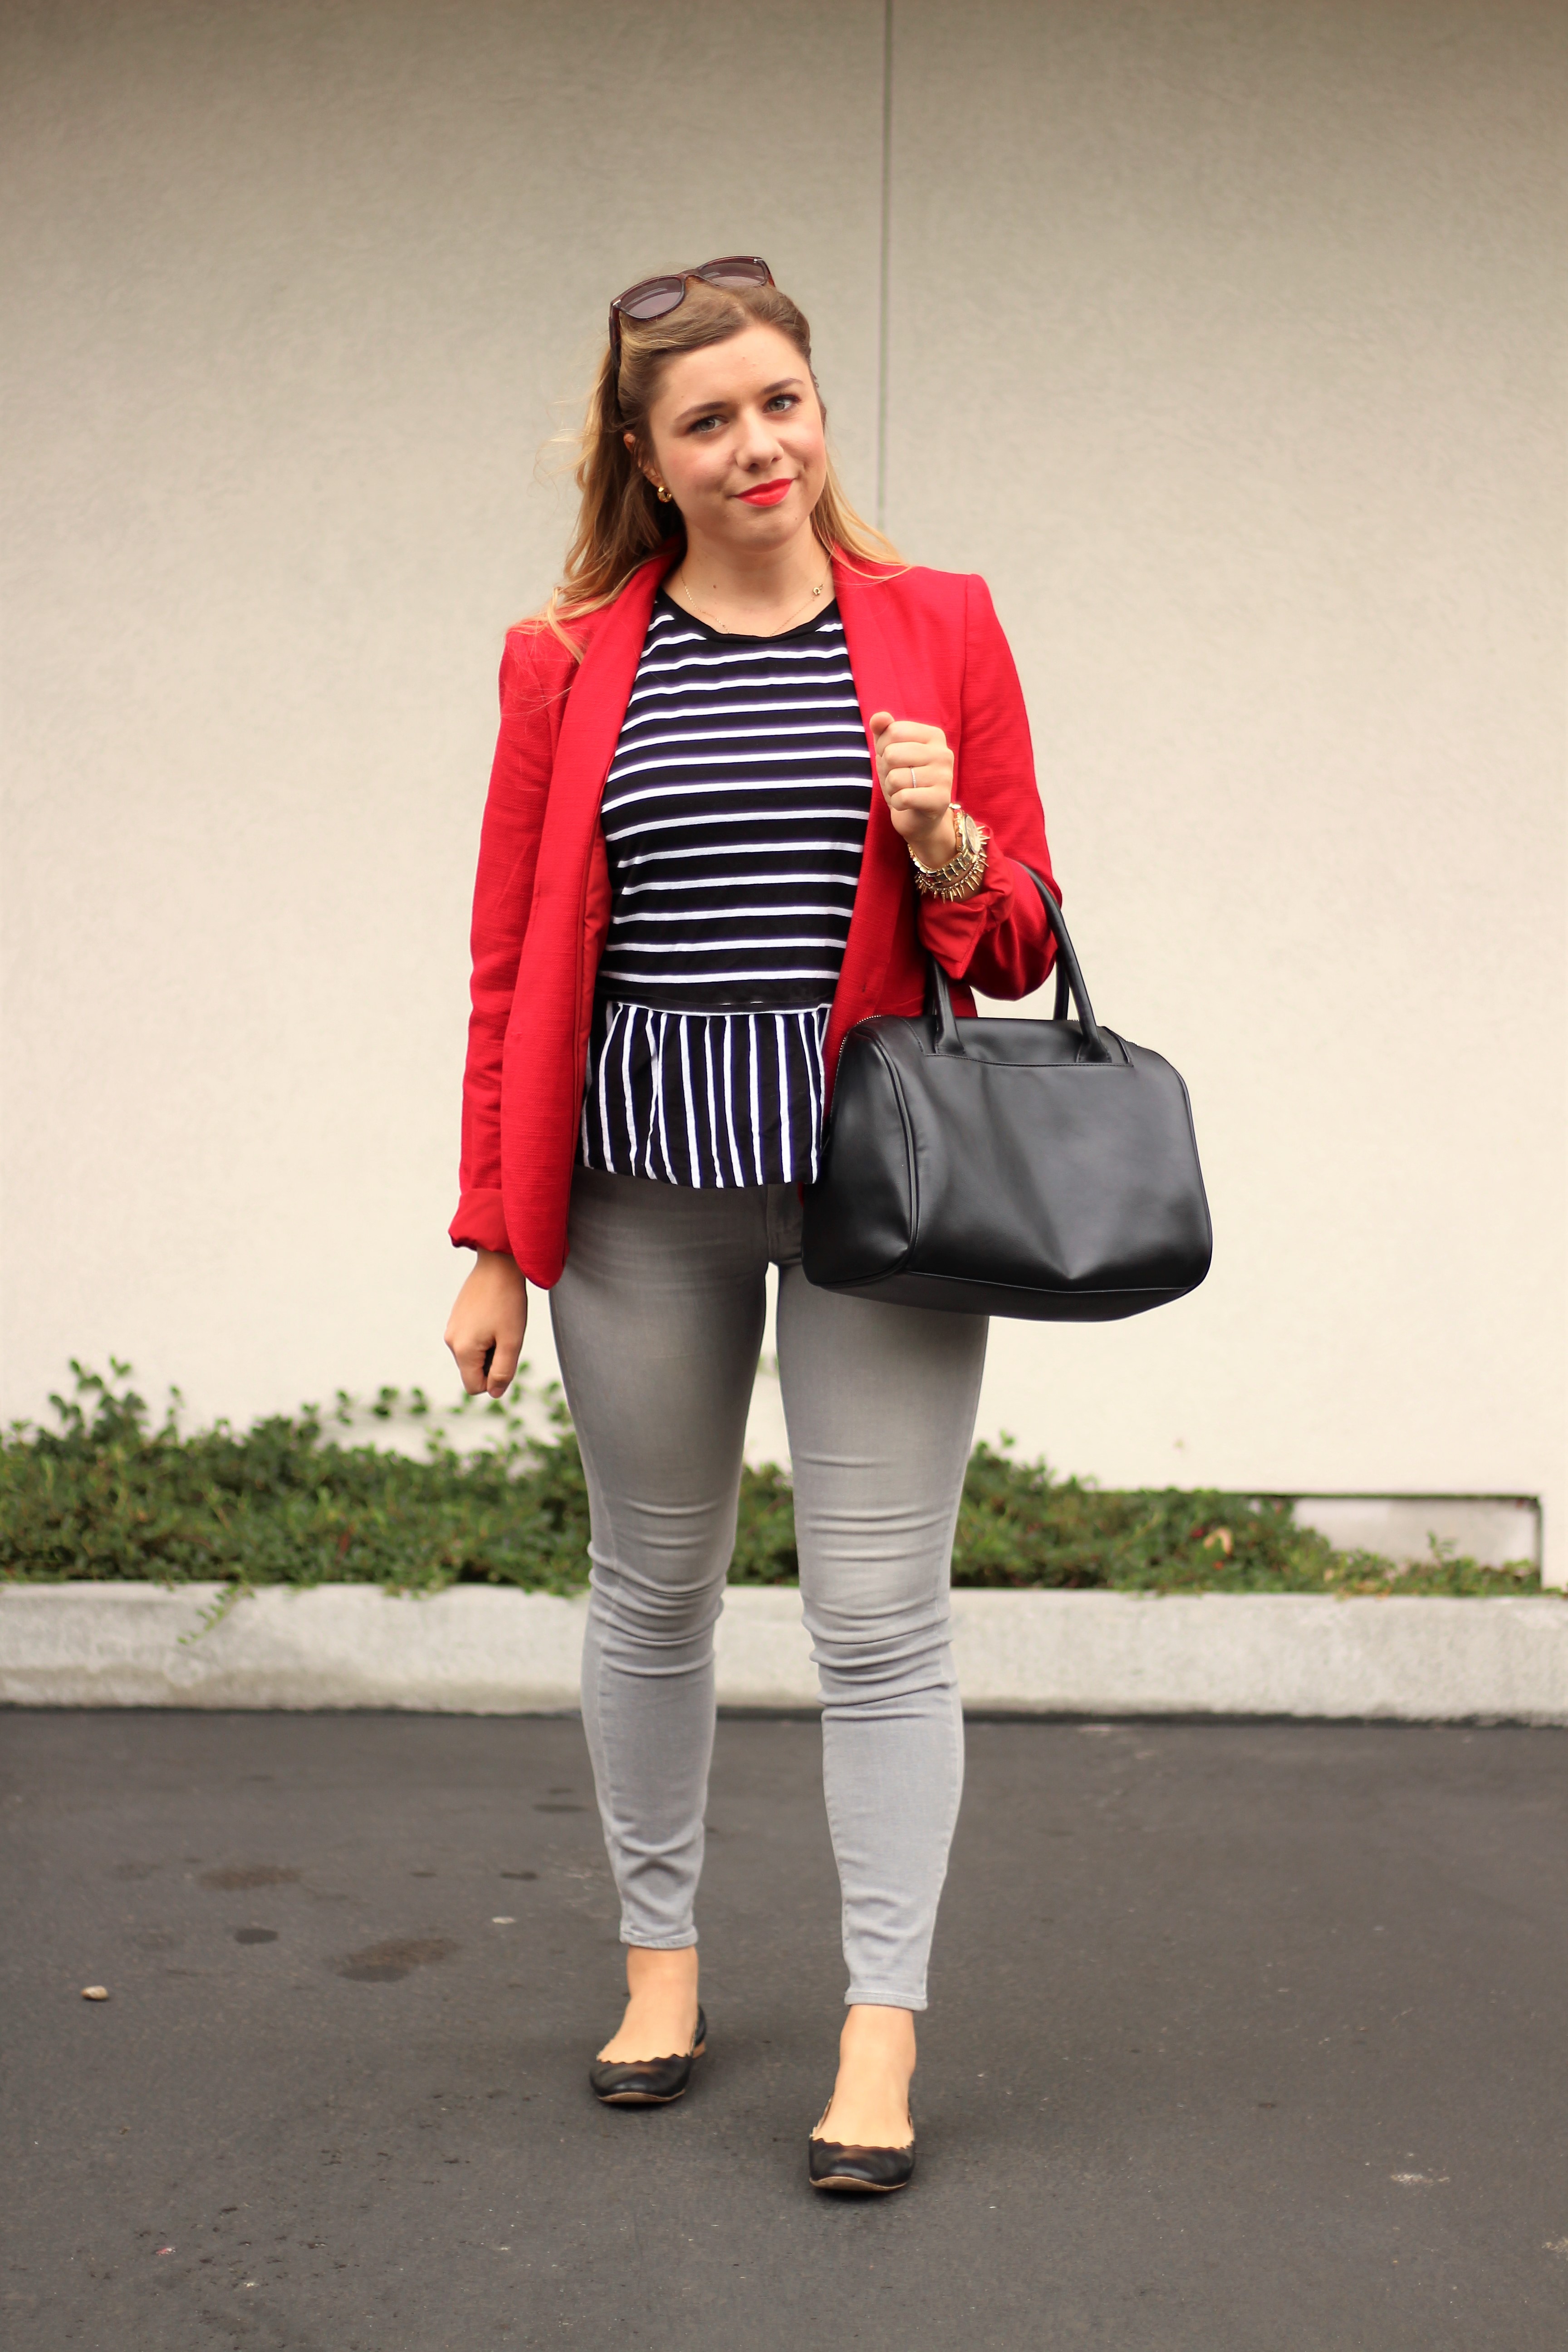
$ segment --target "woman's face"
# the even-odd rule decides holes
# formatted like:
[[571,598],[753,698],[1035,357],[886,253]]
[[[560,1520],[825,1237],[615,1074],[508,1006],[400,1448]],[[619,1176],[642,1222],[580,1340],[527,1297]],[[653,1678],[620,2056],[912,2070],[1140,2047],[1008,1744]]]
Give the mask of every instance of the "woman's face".
[[824,415],[808,368],[789,339],[775,328],[759,323],[720,343],[674,356],[665,364],[647,421],[652,461],[645,452],[645,471],[669,489],[687,526],[689,541],[715,540],[730,551],[777,550],[805,528],[826,478]]

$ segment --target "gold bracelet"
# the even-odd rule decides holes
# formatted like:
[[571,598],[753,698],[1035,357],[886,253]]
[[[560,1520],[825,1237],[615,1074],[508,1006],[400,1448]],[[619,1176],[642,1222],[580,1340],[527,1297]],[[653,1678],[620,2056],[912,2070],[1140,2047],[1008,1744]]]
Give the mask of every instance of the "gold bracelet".
[[914,868],[917,888],[923,896],[951,902],[971,898],[982,884],[986,862],[987,837],[969,814],[955,802],[950,803],[959,846],[955,856],[945,865],[935,868],[924,866],[910,848],[909,853]]

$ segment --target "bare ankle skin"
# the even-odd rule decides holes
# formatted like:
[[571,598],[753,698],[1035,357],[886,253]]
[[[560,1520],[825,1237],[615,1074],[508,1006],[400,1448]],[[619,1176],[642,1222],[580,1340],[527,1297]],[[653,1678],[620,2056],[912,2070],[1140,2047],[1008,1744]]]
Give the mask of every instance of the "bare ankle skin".
[[699,1962],[695,1946],[677,1950],[658,1950],[628,1946],[626,1952],[627,2005],[619,2029],[596,2054],[603,2061],[626,2063],[686,2053],[692,2047],[698,2006]]
[[839,2066],[831,2104],[811,2137],[847,2145],[898,2147],[907,2146],[912,2136],[909,2106],[909,2087],[917,2057],[913,2012],[904,2009],[857,2004],[848,2010],[840,2040]]

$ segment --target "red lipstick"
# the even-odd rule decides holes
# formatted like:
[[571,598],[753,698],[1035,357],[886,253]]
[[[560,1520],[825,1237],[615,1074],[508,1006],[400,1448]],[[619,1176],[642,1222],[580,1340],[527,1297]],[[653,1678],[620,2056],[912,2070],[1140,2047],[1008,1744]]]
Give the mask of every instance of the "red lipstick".
[[792,477],[774,478],[739,495],[743,501],[756,507],[775,507],[788,493],[793,485]]

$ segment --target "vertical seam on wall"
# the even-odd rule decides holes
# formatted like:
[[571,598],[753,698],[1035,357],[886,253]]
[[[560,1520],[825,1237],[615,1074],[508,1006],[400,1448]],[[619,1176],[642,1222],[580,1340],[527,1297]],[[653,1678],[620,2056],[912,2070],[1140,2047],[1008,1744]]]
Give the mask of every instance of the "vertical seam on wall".
[[879,226],[875,521],[879,530],[885,529],[887,478],[887,445],[889,356],[890,209],[894,0],[884,0],[882,90],[881,176]]

